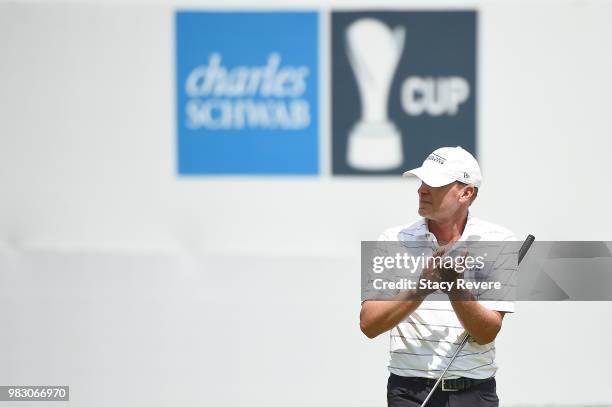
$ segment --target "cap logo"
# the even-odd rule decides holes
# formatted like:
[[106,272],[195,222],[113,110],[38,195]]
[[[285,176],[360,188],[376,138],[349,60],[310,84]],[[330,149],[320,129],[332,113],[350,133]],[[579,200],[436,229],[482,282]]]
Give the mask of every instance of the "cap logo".
[[464,178],[470,178],[468,173],[466,172],[464,172]]
[[440,164],[444,164],[446,160],[445,158],[438,155],[434,153],[431,153],[427,158],[426,160],[431,160]]

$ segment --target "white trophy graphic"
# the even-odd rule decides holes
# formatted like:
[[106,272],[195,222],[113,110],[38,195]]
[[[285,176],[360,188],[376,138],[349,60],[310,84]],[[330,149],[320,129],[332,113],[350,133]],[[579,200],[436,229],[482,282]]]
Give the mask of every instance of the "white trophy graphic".
[[377,19],[365,18],[352,23],[346,31],[347,55],[357,81],[361,102],[361,118],[351,130],[348,139],[347,160],[349,165],[355,168],[365,170],[385,170],[400,166],[403,160],[401,134],[393,123],[388,119],[387,110],[390,87],[403,50],[405,34],[404,27],[397,27],[392,30]]

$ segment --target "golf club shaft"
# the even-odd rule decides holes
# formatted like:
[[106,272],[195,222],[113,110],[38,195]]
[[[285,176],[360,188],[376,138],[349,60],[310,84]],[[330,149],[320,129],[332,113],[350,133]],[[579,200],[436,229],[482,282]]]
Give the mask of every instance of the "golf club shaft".
[[464,336],[462,340],[457,348],[450,361],[437,380],[426,398],[420,407],[424,407],[433,394],[435,390],[444,377],[446,373],[450,367],[455,358],[465,345],[470,337],[465,330],[462,335]]

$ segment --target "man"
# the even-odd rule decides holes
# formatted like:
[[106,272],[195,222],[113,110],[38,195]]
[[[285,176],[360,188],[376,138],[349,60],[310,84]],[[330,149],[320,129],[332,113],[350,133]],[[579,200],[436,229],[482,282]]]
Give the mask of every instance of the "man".
[[[496,392],[495,338],[500,331],[505,312],[514,312],[514,304],[510,301],[473,301],[470,293],[455,286],[447,292],[448,301],[424,301],[434,290],[413,289],[400,292],[392,301],[363,301],[360,316],[360,328],[371,339],[390,330],[390,358],[387,397],[389,407],[420,406],[457,347],[463,332],[467,331],[472,338],[458,355],[441,385],[428,402],[429,406],[471,407],[476,406],[497,406],[499,402]],[[428,156],[421,167],[406,172],[403,176],[417,176],[422,182],[418,189],[419,203],[418,212],[422,219],[410,225],[387,230],[379,240],[384,241],[428,241],[439,248],[432,255],[442,255],[450,243],[474,238],[487,241],[515,241],[511,232],[494,224],[477,219],[470,214],[468,208],[476,197],[482,178],[478,163],[472,155],[460,147],[445,147],[436,150]],[[440,270],[428,265],[421,273],[421,279],[442,281],[456,278],[455,271]]]

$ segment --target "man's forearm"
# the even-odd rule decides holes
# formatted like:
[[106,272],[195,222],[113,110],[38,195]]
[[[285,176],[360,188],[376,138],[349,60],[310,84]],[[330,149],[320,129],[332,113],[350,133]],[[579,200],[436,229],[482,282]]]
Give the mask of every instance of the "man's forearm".
[[492,342],[500,331],[502,324],[503,313],[488,309],[476,301],[468,290],[454,289],[449,292],[449,298],[456,314],[462,325],[465,329],[474,339],[477,343],[482,345]]
[[408,290],[399,294],[395,299],[382,301],[380,300],[373,300],[367,301],[362,304],[360,315],[360,327],[363,333],[369,338],[373,338],[384,332],[389,330],[396,326],[416,309],[422,303],[424,296],[418,293],[414,290]]

